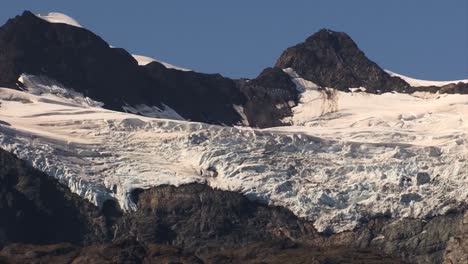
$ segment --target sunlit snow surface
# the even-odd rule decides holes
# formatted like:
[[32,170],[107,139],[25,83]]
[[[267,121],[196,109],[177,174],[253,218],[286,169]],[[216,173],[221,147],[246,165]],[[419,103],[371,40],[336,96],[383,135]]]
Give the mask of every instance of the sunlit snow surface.
[[[468,199],[467,131],[468,95],[439,95],[425,99],[405,94],[392,94],[374,95],[362,93],[337,93],[334,111],[323,114],[323,101],[310,98],[310,102],[301,106],[302,111],[310,110],[309,121],[301,120],[302,125],[261,130],[217,126],[191,122],[149,118],[80,104],[73,100],[46,93],[39,95],[4,88],[0,90],[0,146],[31,162],[35,167],[59,179],[80,195],[99,205],[106,199],[117,199],[126,210],[135,209],[128,193],[135,188],[146,188],[163,184],[178,185],[191,182],[202,182],[221,189],[241,192],[251,198],[290,208],[295,214],[312,220],[319,231],[329,229],[337,232],[353,228],[363,217],[379,214],[390,214],[394,217],[423,217],[443,213],[458,207]],[[429,183],[417,186],[416,175],[425,171],[431,178]]]
[[417,79],[400,74],[393,72],[389,70],[385,70],[389,75],[399,77],[405,81],[409,84],[414,87],[429,86],[442,86],[447,85],[452,83],[456,83],[455,84],[460,82],[464,83],[468,83],[468,79],[459,80],[443,81],[437,81],[423,80]]
[[55,12],[50,12],[52,13],[44,14],[37,14],[36,16],[47,21],[51,23],[61,23],[71,25],[77,27],[82,27],[75,19],[71,17],[64,14]]
[[137,59],[138,64],[142,66],[146,65],[154,61],[158,62],[162,64],[167,68],[170,69],[174,69],[182,71],[191,71],[191,70],[173,65],[169,63],[159,60],[149,57],[141,55],[137,55],[133,54],[132,55],[136,61]]

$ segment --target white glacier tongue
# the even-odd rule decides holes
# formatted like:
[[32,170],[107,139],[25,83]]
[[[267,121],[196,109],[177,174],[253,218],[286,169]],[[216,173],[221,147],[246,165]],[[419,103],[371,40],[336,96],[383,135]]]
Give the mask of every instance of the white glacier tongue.
[[390,94],[376,95],[361,93],[337,93],[337,111],[325,114],[320,112],[321,104],[302,104],[304,112],[308,108],[317,115],[302,116],[303,126],[283,127],[260,130],[248,128],[226,127],[183,121],[150,118],[82,105],[70,99],[51,94],[35,95],[5,88],[0,88],[0,147],[12,152],[41,170],[67,184],[73,191],[99,205],[107,199],[117,199],[123,208],[129,210],[136,209],[129,195],[134,188],[147,188],[163,184],[178,185],[193,182],[205,183],[216,188],[240,192],[253,199],[288,208],[297,215],[313,221],[319,231],[328,230],[338,232],[351,229],[368,216],[384,214],[396,217],[413,217],[420,218],[445,213],[466,203],[468,196],[468,121],[468,95],[445,95],[423,99],[405,94]]

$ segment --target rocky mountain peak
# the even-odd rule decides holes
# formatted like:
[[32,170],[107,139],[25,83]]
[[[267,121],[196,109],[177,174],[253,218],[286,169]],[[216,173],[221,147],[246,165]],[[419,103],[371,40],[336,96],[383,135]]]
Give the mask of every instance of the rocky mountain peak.
[[311,45],[318,45],[324,47],[330,46],[337,50],[342,49],[340,48],[346,47],[358,49],[357,45],[352,39],[349,35],[344,32],[339,32],[328,29],[322,29],[307,38],[305,42]]
[[321,86],[331,87],[344,91],[349,91],[348,88],[357,87],[365,87],[368,92],[376,93],[390,91],[403,91],[409,86],[406,82],[399,78],[390,76],[374,62],[367,58],[350,36],[345,33],[326,29],[322,29],[308,38],[302,43],[296,45],[285,50],[276,63],[276,67],[283,68],[293,68],[300,76]]
[[32,22],[41,23],[38,21],[43,21],[40,19],[34,14],[30,11],[29,10],[25,10],[21,15],[18,15],[13,18],[9,19],[6,24],[8,25],[8,24],[24,22]]
[[[89,30],[60,23],[50,23],[36,16],[28,11],[26,11],[21,15],[9,20],[5,25],[0,28],[0,85],[8,87],[15,87],[18,77],[23,73],[40,76],[46,76],[59,82],[64,85],[98,101],[104,102],[106,106],[112,109],[118,109],[122,99],[129,103],[139,102],[135,94],[129,92],[128,86],[131,85],[140,90],[150,89],[149,83],[141,77],[136,60],[126,51],[110,47],[108,43]],[[112,99],[108,96],[112,94]]]

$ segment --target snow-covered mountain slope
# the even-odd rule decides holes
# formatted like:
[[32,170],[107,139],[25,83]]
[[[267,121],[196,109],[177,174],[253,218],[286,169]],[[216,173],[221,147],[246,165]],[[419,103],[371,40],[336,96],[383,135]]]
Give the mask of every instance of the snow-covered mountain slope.
[[164,65],[166,68],[170,69],[174,69],[184,71],[193,71],[191,70],[173,65],[166,62],[149,57],[141,55],[137,55],[133,54],[132,55],[137,61],[140,66],[143,66],[148,64],[154,61],[158,62]]
[[437,86],[439,87],[450,84],[455,83],[455,84],[460,82],[464,83],[468,83],[468,79],[459,80],[443,81],[437,81],[423,80],[417,79],[400,74],[393,72],[389,70],[385,70],[389,75],[401,78],[409,84],[414,87],[433,86]]
[[[237,191],[252,199],[286,207],[298,215],[313,221],[319,231],[329,230],[337,232],[354,228],[362,220],[373,215],[390,215],[394,217],[414,217],[421,218],[445,213],[466,203],[468,196],[468,132],[468,95],[443,95],[424,99],[406,94],[373,95],[362,93],[337,93],[335,99],[337,107],[331,113],[323,113],[319,98],[301,107],[312,112],[300,118],[304,125],[260,130],[247,128],[225,127],[192,122],[149,118],[78,104],[69,99],[50,94],[36,95],[3,87],[0,91],[0,147],[12,152],[41,170],[67,184],[73,191],[99,205],[108,199],[117,199],[124,209],[135,209],[129,193],[136,188],[144,188],[164,184],[178,185],[191,182],[202,182],[221,189]],[[320,98],[319,91],[310,91]]]
[[69,16],[62,13],[52,12],[51,13],[45,14],[37,14],[38,17],[47,21],[51,23],[61,23],[71,25],[77,27],[82,27],[75,19]]

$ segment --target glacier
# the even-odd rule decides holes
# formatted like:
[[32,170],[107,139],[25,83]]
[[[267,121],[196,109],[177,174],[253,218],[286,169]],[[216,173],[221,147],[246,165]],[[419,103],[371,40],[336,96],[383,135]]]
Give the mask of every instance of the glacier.
[[[167,184],[178,186],[195,182],[207,184],[215,188],[239,192],[254,200],[287,208],[297,215],[313,222],[318,231],[340,232],[353,229],[362,221],[374,216],[425,218],[443,214],[466,207],[468,199],[468,95],[438,94],[419,92],[411,94],[387,93],[379,95],[364,93],[365,87],[350,87],[348,93],[338,91],[330,87],[322,87],[302,78],[292,69],[285,69],[301,94],[299,103],[288,102],[294,114],[283,121],[292,126],[263,129],[219,126],[186,121],[168,106],[163,109],[144,105],[126,106],[127,113],[101,109],[102,104],[84,96],[44,76],[21,75],[18,82],[23,84],[24,91],[0,88],[0,147],[13,153],[65,184],[74,192],[101,207],[106,200],[116,200],[124,210],[137,210],[131,197],[134,190]],[[62,23],[82,27],[75,19],[59,13],[50,13],[39,17],[52,23]],[[435,85],[440,86],[458,81],[441,82],[420,80],[387,71],[391,75],[400,77],[413,86]],[[142,55],[132,55],[141,66],[156,60]],[[168,68],[187,70],[167,63],[161,62]],[[242,115],[242,105],[234,108]]]
[[42,88],[40,93],[32,93],[33,89],[21,91],[0,87],[0,147],[11,152],[64,183],[74,192],[100,206],[108,199],[117,200],[124,210],[137,210],[131,198],[132,191],[167,184],[178,186],[194,182],[207,184],[215,188],[240,192],[250,199],[287,208],[297,215],[313,222],[318,231],[339,232],[355,228],[362,221],[374,216],[424,218],[446,213],[466,205],[468,198],[468,121],[468,95],[437,95],[388,93],[377,95],[359,92],[346,93],[327,88],[328,92],[301,78],[290,69],[293,80],[303,92],[300,103],[293,108],[292,126],[263,129],[219,126],[180,120],[147,117],[103,109],[95,105],[83,103],[75,93],[73,98]]

